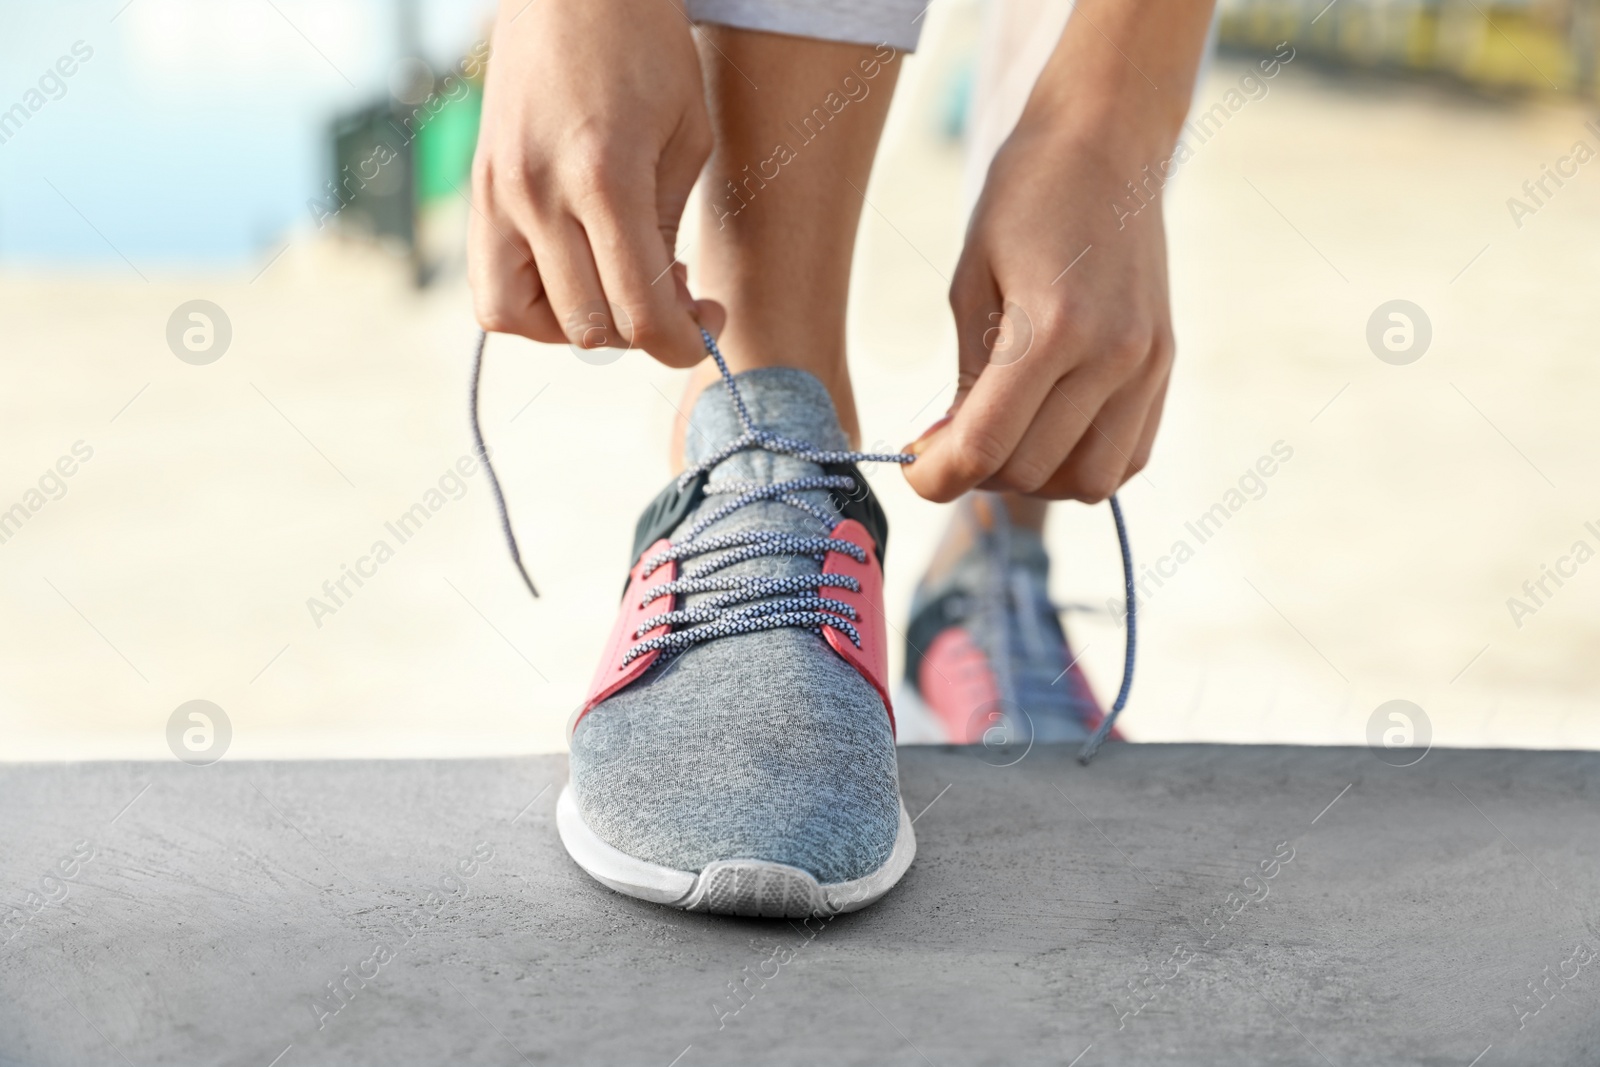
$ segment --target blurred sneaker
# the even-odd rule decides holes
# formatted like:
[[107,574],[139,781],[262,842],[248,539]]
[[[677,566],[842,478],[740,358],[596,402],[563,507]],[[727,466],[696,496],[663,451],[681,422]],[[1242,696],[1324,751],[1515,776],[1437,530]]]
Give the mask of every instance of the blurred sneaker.
[[906,681],[899,700],[902,742],[984,744],[988,747],[1085,740],[1105,717],[1074,654],[1048,592],[1049,560],[1039,533],[1011,523],[1001,496],[975,492],[962,499],[933,563],[915,593],[907,636]]
[[892,458],[851,453],[823,384],[803,371],[770,367],[707,388],[694,408],[686,441],[688,472],[663,492],[640,519],[620,614],[570,740],[571,777],[558,802],[558,828],[567,851],[587,873],[618,892],[679,908],[737,915],[797,917],[854,910],[876,901],[903,876],[916,851],[913,830],[899,795],[893,720],[889,704],[881,569],[887,522],[854,462]]

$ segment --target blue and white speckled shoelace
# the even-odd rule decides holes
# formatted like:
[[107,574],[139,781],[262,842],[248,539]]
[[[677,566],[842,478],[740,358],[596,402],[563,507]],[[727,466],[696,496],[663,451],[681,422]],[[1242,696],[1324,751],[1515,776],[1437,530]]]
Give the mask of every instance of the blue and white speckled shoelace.
[[[703,493],[734,497],[696,522],[681,540],[644,561],[643,574],[664,563],[731,549],[720,558],[686,569],[680,578],[647,588],[641,608],[663,597],[681,594],[720,593],[692,608],[664,612],[645,619],[633,635],[637,641],[625,655],[624,664],[655,649],[673,653],[721,637],[792,626],[814,630],[830,626],[859,646],[855,609],[822,593],[827,587],[859,591],[859,581],[846,575],[820,574],[780,577],[716,575],[718,571],[744,560],[769,556],[809,555],[821,562],[831,550],[865,562],[865,550],[844,539],[767,531],[704,535],[710,526],[750,503],[769,500],[801,509],[819,520],[826,535],[832,535],[842,516],[801,499],[802,492],[856,489],[853,477],[822,474],[766,484],[740,480],[709,481]],[[913,454],[822,450],[756,427],[715,339],[703,329],[702,336],[736,408],[744,433],[704,461],[680,475],[680,489],[740,451],[762,450],[818,464],[877,462],[907,464],[915,461]],[[1127,702],[1133,676],[1136,642],[1136,603],[1131,552],[1119,500],[1109,498],[1121,550],[1125,581],[1127,637],[1122,685],[1110,711],[1081,749],[1079,760],[1086,765],[1104,741]],[[486,333],[480,329],[474,352],[470,401],[471,422],[476,452],[487,474],[512,559],[533,597],[539,594],[522,560],[501,487],[484,444],[479,415],[479,397]],[[645,632],[663,625],[690,627],[640,641]]]
[[[821,564],[829,552],[839,552],[865,563],[866,551],[852,542],[829,536],[810,536],[759,530],[706,536],[705,531],[740,508],[759,501],[773,501],[800,509],[818,520],[825,534],[832,535],[843,516],[802,499],[799,493],[822,490],[855,491],[855,479],[844,474],[799,477],[770,484],[728,479],[706,482],[704,495],[734,497],[696,521],[681,539],[645,560],[640,572],[648,574],[661,564],[732,549],[720,558],[686,569],[682,578],[647,588],[642,607],[665,595],[717,592],[721,594],[690,609],[671,611],[645,619],[634,634],[636,640],[659,625],[697,624],[637,643],[624,655],[624,664],[655,649],[673,652],[722,637],[792,626],[809,628],[819,634],[825,625],[841,632],[859,648],[860,638],[850,620],[858,619],[854,607],[822,595],[822,588],[843,588],[858,593],[861,584],[855,578],[820,573],[786,578],[713,576],[718,571],[749,558],[810,555]],[[786,438],[757,427],[713,337],[702,330],[705,347],[717,365],[745,432],[700,464],[686,470],[679,479],[680,490],[738,452],[762,450],[821,465],[854,462],[911,463],[916,458],[911,454],[820,450],[803,441]]]

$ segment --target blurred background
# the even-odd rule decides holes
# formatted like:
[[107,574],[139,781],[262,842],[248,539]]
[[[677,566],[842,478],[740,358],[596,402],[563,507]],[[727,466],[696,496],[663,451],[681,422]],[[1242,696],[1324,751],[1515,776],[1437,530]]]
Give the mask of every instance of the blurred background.
[[[509,565],[482,473],[463,476],[472,320],[462,257],[489,4],[427,0],[69,0],[0,11],[0,759],[167,758],[173,709],[201,698],[223,711],[231,758],[460,755],[559,750],[609,627],[637,513],[670,475],[664,446],[683,380],[637,352],[597,367],[560,348],[496,336],[488,351],[483,421],[542,600],[531,601]],[[1165,190],[1179,358],[1153,463],[1122,492],[1144,583],[1139,673],[1122,727],[1132,740],[1362,744],[1380,703],[1414,701],[1435,745],[1595,748],[1600,667],[1600,498],[1594,282],[1600,262],[1600,6],[1595,2],[1241,0],[1224,6],[1185,142],[1193,154]],[[943,295],[962,240],[971,92],[986,0],[935,0],[918,54],[907,60],[865,213],[854,284],[851,341],[866,443],[893,448],[913,438],[950,402],[956,346]],[[1120,572],[1108,510],[1063,503],[1051,515],[1054,582],[1092,680],[1109,695],[1121,670]],[[902,629],[911,590],[945,517],[888,470],[871,472],[894,529],[887,588],[892,622]],[[428,517],[390,531],[419,502]]]

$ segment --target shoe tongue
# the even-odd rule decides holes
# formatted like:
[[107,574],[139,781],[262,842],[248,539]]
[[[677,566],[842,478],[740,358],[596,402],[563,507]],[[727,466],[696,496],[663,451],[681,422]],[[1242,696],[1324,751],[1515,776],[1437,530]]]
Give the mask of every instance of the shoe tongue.
[[1033,572],[1041,581],[1048,582],[1049,558],[1040,532],[1012,525],[1007,531],[1004,544],[1010,564]]
[[[820,450],[846,450],[849,446],[825,386],[812,374],[795,368],[775,367],[748,371],[735,377],[735,382],[757,429],[809,444]],[[720,381],[703,390],[692,412],[685,443],[685,454],[689,465],[698,465],[745,432],[726,384]],[[821,473],[819,465],[754,448],[730,457],[716,467],[712,479],[751,479],[766,482]]]

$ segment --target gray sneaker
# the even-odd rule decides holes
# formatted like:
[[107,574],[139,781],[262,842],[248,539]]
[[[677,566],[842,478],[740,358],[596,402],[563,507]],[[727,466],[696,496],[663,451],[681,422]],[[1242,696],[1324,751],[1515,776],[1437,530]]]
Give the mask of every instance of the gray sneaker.
[[851,453],[825,388],[808,372],[784,368],[759,369],[732,378],[707,338],[725,381],[704,391],[690,418],[686,470],[641,516],[620,615],[570,739],[570,781],[558,800],[558,829],[568,853],[589,875],[618,892],[683,909],[751,916],[796,917],[852,911],[875,901],[897,883],[912,861],[916,841],[898,789],[894,728],[889,703],[881,563],[888,529],[882,511],[854,464],[864,461],[905,462],[909,457]]
[[[939,743],[978,744],[1022,753],[1035,742],[1084,742],[1106,719],[1072,648],[1048,593],[1049,561],[1040,533],[1013,524],[999,495],[979,492],[962,498],[934,563],[915,592],[906,639],[906,680],[900,696],[905,740]],[[1113,729],[1107,739],[1122,740]]]

